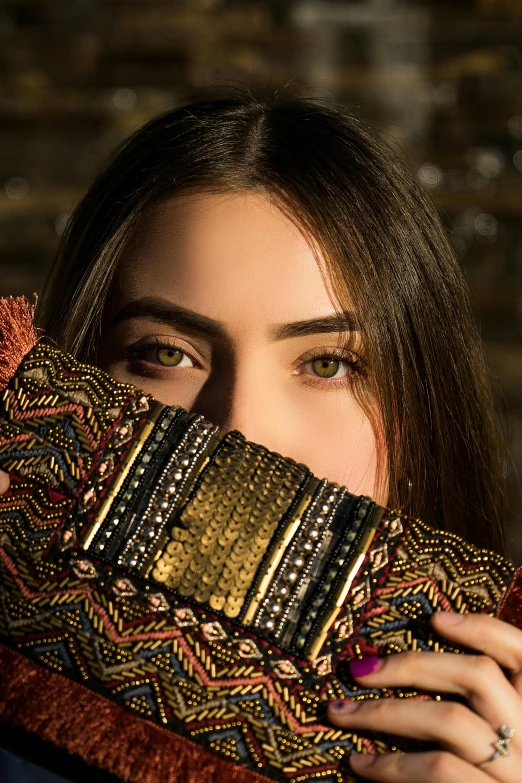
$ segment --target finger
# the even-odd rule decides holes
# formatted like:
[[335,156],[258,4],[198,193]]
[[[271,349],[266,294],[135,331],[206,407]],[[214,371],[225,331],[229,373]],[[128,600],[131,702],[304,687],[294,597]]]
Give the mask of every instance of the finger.
[[403,700],[382,698],[372,702],[366,702],[350,700],[331,702],[328,711],[328,717],[335,725],[344,728],[376,731],[439,744],[445,749],[474,765],[481,763],[487,756],[488,749],[499,739],[492,727],[482,718],[464,705],[456,702],[419,701],[412,699]]
[[413,687],[436,693],[453,693],[463,696],[469,703],[473,710],[483,717],[495,730],[504,722],[513,727],[522,727],[522,700],[497,663],[490,656],[424,652],[408,652],[388,656],[385,658],[365,660],[378,660],[380,668],[362,677],[358,672],[363,665],[361,661],[351,661],[350,666],[353,675],[367,687]]
[[522,631],[510,624],[493,617],[481,614],[463,614],[443,612],[435,612],[431,619],[432,624],[438,633],[452,640],[479,651],[493,659],[502,667],[514,675],[522,674]]
[[0,495],[4,494],[7,490],[9,487],[10,482],[9,475],[3,471],[1,469],[0,472]]
[[350,762],[353,770],[362,777],[384,783],[442,783],[487,783],[491,783],[491,778],[487,774],[452,754],[444,752],[432,751],[434,752],[404,754],[394,753],[376,756],[372,756],[365,754],[355,754],[350,757]]

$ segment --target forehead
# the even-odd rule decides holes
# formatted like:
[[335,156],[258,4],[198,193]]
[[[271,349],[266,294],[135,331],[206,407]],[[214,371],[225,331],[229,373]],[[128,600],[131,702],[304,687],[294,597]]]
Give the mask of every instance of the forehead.
[[120,283],[125,301],[144,296],[159,296],[226,323],[238,320],[245,325],[258,319],[276,322],[324,315],[335,310],[324,258],[319,252],[319,263],[310,241],[299,227],[282,211],[273,197],[263,192],[215,194],[189,194],[167,200],[155,206],[140,225],[120,268]]

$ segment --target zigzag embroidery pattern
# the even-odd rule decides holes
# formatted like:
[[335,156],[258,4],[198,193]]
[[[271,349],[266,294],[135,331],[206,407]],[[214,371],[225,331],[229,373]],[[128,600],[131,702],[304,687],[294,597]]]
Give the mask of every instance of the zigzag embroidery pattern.
[[[6,523],[15,528],[20,539],[25,538],[33,554],[46,551],[51,540],[65,519],[71,514],[78,496],[92,478],[93,468],[127,409],[132,406],[139,395],[134,387],[116,382],[104,372],[79,363],[45,341],[36,346],[25,359],[18,374],[0,395],[0,467],[13,473],[13,490],[6,498],[0,499],[0,532]],[[121,462],[132,443],[130,439],[121,442],[118,457]]]
[[[344,662],[352,656],[412,649],[461,650],[436,637],[426,619],[439,608],[494,612],[512,578],[515,569],[500,557],[468,546],[458,538],[390,513],[385,519],[315,662],[289,656],[248,630],[177,594],[174,589],[132,576],[111,562],[84,556],[71,532],[68,548],[58,546],[57,534],[76,514],[77,495],[98,494],[86,514],[94,512],[105,491],[103,483],[116,470],[143,422],[152,399],[92,368],[80,365],[50,345],[35,347],[2,396],[3,417],[0,421],[0,463],[16,471],[9,494],[0,500],[0,634],[5,643],[35,661],[87,686],[135,714],[204,745],[215,753],[276,780],[299,783],[320,779],[328,783],[352,780],[343,759],[354,750],[381,752],[409,746],[407,742],[353,734],[329,727],[323,720],[325,701],[338,698],[429,697],[416,691],[361,689],[348,675]],[[96,474],[99,456],[110,442],[116,456],[104,477]]]
[[[364,603],[364,610],[359,616],[353,638],[345,650],[343,657],[354,653],[355,645],[366,654],[388,654],[410,650],[424,650],[461,652],[459,648],[446,640],[444,645],[432,635],[427,621],[433,612],[437,610],[494,614],[514,573],[514,567],[498,554],[485,550],[479,550],[451,533],[433,530],[419,519],[406,524],[404,534],[393,553],[386,553],[391,565],[373,591],[370,599]],[[416,624],[416,633],[412,633],[412,623]],[[420,632],[420,628],[426,629],[424,634]]]
[[[337,765],[346,753],[354,749],[385,752],[385,745],[327,726],[319,719],[325,698],[335,698],[332,689],[309,663],[283,658],[280,652],[239,628],[227,629],[197,606],[191,608],[157,592],[137,596],[136,587],[129,579],[112,578],[102,563],[89,564],[97,571],[84,572],[84,579],[63,568],[44,584],[31,560],[22,560],[20,552],[9,544],[5,534],[0,551],[1,605],[0,633],[27,656],[108,696],[123,707],[186,735],[231,760],[257,770],[280,772],[283,780],[312,780],[328,771],[332,780],[345,780]],[[73,566],[80,575],[83,560]]]
[[[138,583],[114,574],[102,563],[73,559],[68,569],[65,564],[44,582],[35,562],[24,559],[3,535],[1,575],[3,612],[1,631],[24,654],[100,692],[143,717],[183,733],[230,760],[255,769],[271,770],[272,777],[293,781],[313,780],[328,773],[334,781],[344,780],[338,763],[353,750],[384,752],[390,748],[382,741],[335,730],[320,721],[323,701],[350,695],[356,698],[422,695],[397,689],[384,694],[358,688],[346,678],[342,667],[326,676],[318,675],[324,659],[315,662],[315,668],[294,658],[283,658],[278,650],[234,626],[225,629],[213,616]],[[361,618],[362,626],[346,642],[346,648],[375,643],[383,622],[402,624],[402,649],[419,649],[419,641],[429,649],[454,649],[431,638],[422,641],[407,628],[412,614],[403,610],[421,578],[431,585],[431,612],[442,599],[448,608],[465,608],[466,595],[455,582],[443,593],[433,576],[415,567],[415,556],[408,564],[402,560],[400,589],[396,586],[397,570],[386,568]],[[358,597],[364,593],[371,571],[362,574],[344,611],[357,615]],[[443,553],[459,571],[458,560],[444,545]],[[430,529],[420,527],[413,533],[417,544]],[[382,610],[382,596],[387,596],[387,617]]]

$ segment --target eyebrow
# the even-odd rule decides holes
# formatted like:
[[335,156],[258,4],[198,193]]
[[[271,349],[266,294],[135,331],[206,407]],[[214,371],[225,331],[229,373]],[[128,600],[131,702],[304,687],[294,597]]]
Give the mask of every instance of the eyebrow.
[[[230,341],[229,335],[220,322],[191,310],[160,298],[145,297],[131,301],[118,312],[113,321],[112,326],[133,319],[145,319],[179,327],[184,327],[198,333],[220,339],[226,342]],[[268,335],[271,341],[279,341],[292,338],[324,333],[354,332],[359,330],[354,314],[347,312],[342,312],[311,319],[281,324],[272,324],[268,331]]]

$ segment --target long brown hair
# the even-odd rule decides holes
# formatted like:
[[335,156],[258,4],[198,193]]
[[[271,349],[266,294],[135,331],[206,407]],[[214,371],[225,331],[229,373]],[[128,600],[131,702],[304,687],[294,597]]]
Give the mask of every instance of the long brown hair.
[[116,266],[134,229],[158,200],[186,192],[264,189],[275,196],[282,207],[325,255],[330,282],[340,307],[354,310],[365,340],[373,397],[382,420],[389,480],[389,503],[439,528],[450,530],[477,544],[501,551],[504,504],[502,453],[482,347],[475,325],[468,290],[436,211],[411,174],[375,132],[332,101],[286,96],[277,91],[266,98],[242,88],[221,88],[193,98],[151,120],[119,145],[70,218],[40,310],[48,333],[83,361],[96,362],[104,305]]

